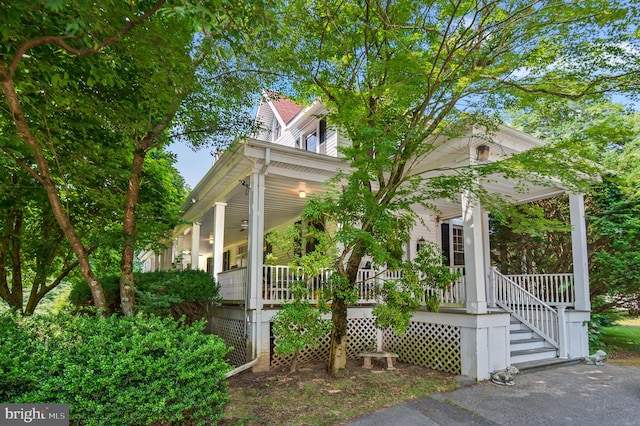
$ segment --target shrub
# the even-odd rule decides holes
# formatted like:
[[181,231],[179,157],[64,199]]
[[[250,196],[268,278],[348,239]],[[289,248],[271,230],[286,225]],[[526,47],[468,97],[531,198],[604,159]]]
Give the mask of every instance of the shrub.
[[[185,314],[188,323],[204,317],[204,313],[211,302],[219,300],[219,287],[215,282],[212,276],[203,271],[191,270],[184,271],[169,271],[142,273],[134,273],[137,302],[136,306],[140,311],[164,316],[171,315],[176,319]],[[107,302],[111,311],[116,311],[120,303],[119,275],[111,275],[100,279],[101,281]],[[74,283],[69,299],[76,307],[91,306],[92,298],[89,288],[84,281]]]
[[70,405],[70,419],[72,424],[94,425],[198,424],[214,422],[222,416],[224,405],[228,399],[225,374],[230,368],[223,359],[228,350],[217,336],[202,334],[203,322],[188,326],[170,318],[148,317],[112,317],[107,319],[83,315],[75,316],[60,314],[55,316],[38,316],[22,319],[3,317],[2,322],[2,350],[6,347],[8,338],[14,354],[22,355],[29,351],[31,362],[21,355],[21,361],[4,364],[0,387],[8,402],[23,403],[65,403]]

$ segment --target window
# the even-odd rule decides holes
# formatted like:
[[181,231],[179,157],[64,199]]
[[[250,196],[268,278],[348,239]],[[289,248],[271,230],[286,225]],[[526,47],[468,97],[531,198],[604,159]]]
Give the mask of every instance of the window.
[[326,154],[326,121],[325,119],[321,119],[319,123],[319,148],[318,152],[321,154]]
[[315,130],[314,132],[307,134],[305,138],[305,149],[308,151],[312,152],[316,152],[318,143],[317,133]]
[[278,120],[274,116],[272,127],[272,142],[274,142],[278,139],[280,138],[282,130],[281,126]]
[[458,226],[453,226],[452,231],[452,241],[453,263],[455,265],[464,265],[464,245],[463,228]]

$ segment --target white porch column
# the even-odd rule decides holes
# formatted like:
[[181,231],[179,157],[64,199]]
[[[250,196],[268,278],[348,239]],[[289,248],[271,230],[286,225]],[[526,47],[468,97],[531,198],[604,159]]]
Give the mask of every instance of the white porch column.
[[465,269],[466,291],[466,309],[467,313],[481,314],[487,313],[486,286],[485,256],[484,252],[485,244],[483,240],[484,233],[483,228],[483,211],[478,201],[473,199],[473,195],[469,191],[465,191],[462,195],[463,224],[464,246]]
[[483,252],[483,260],[485,283],[485,296],[489,307],[496,307],[494,293],[492,287],[494,285],[491,281],[491,261],[490,257],[491,253],[490,243],[489,222],[489,213],[483,210],[482,213],[482,230]]
[[200,222],[193,222],[191,230],[191,270],[199,270],[199,262],[200,240]]
[[217,276],[223,269],[224,234],[225,214],[227,204],[222,202],[216,202],[214,206],[214,220],[213,233],[214,237],[213,252],[213,276],[217,281]]
[[175,259],[176,265],[176,269],[180,271],[184,269],[184,235],[179,235],[176,239],[177,242],[176,247],[176,254]]
[[262,287],[263,244],[264,238],[264,195],[265,175],[259,172],[254,172],[251,178],[250,199],[249,207],[248,248],[248,286],[247,290],[249,298],[249,309],[260,309],[259,304],[262,299],[261,295]]
[[575,310],[582,311],[590,311],[589,277],[588,266],[587,244],[586,225],[584,209],[584,196],[581,194],[569,194],[570,214],[570,220],[572,227],[571,235],[572,237],[572,249],[575,299]]

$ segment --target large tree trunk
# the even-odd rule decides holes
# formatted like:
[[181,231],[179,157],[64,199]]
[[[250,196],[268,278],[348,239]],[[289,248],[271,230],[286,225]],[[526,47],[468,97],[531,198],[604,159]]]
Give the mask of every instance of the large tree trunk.
[[[14,311],[23,313],[23,287],[21,270],[20,249],[20,240],[22,237],[22,212],[18,209],[11,209],[6,215],[7,232],[2,237],[2,241],[0,245],[0,296]],[[11,287],[10,289],[7,275],[8,264],[11,264]]]
[[135,146],[129,181],[129,185],[125,202],[125,208],[123,222],[124,241],[121,262],[120,287],[121,303],[123,314],[127,316],[133,315],[135,306],[135,288],[133,272],[133,267],[135,250],[136,220],[135,207],[138,201],[145,158],[151,149],[159,143],[158,139],[171,124],[180,104],[180,97],[175,97],[163,118],[150,129]]
[[123,225],[124,241],[121,262],[120,287],[121,305],[124,316],[134,315],[135,310],[135,290],[134,283],[133,266],[135,250],[136,220],[135,207],[137,203],[139,195],[143,165],[149,148],[136,146],[135,148],[125,206]]
[[7,100],[18,134],[26,144],[32,149],[32,153],[37,166],[38,172],[36,172],[27,164],[18,159],[14,158],[21,167],[40,182],[45,190],[55,218],[70,244],[74,253],[77,257],[80,267],[81,274],[89,286],[93,297],[95,307],[101,315],[107,315],[107,306],[102,287],[99,281],[93,272],[84,246],[65,211],[58,194],[56,186],[51,176],[50,169],[47,161],[42,153],[41,148],[35,137],[29,129],[27,120],[21,108],[17,94],[12,79],[8,70],[0,65],[0,80],[2,81],[3,91]]
[[[346,367],[347,357],[347,345],[348,307],[345,300],[339,296],[348,292],[348,288],[342,288],[339,284],[339,288],[334,289],[331,308],[333,326],[331,336],[328,371],[334,377],[339,376]],[[346,267],[343,271],[346,282],[344,285],[350,288],[354,286],[357,280],[357,275],[360,263],[364,254],[364,248],[361,242],[356,244],[352,251],[348,261]]]
[[346,368],[347,356],[347,306],[343,300],[334,298],[331,306],[333,329],[332,327],[328,368],[330,375],[335,377],[340,375],[342,371]]

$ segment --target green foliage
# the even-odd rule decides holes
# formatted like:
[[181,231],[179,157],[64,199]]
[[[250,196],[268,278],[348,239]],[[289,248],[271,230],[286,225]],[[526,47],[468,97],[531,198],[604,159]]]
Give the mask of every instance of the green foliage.
[[[492,140],[507,105],[524,105],[537,98],[577,98],[593,92],[637,89],[638,55],[638,40],[633,34],[640,10],[624,0],[591,0],[570,6],[561,1],[460,2],[411,0],[358,2],[354,1],[311,0],[275,4],[281,25],[255,39],[267,58],[262,63],[279,75],[292,76],[282,83],[282,92],[303,103],[320,98],[328,110],[326,117],[352,144],[339,149],[347,167],[331,183],[331,190],[309,203],[312,208],[304,214],[337,225],[332,238],[341,251],[332,257],[333,269],[354,288],[361,260],[370,258],[372,263],[394,270],[401,268],[407,277],[403,282],[384,284],[389,303],[400,308],[383,323],[403,323],[414,302],[418,284],[413,272],[402,263],[401,249],[419,219],[417,211],[439,212],[434,200],[457,200],[461,193],[473,193],[472,197],[493,212],[510,203],[508,198],[489,193],[482,183],[496,175],[510,178],[518,191],[524,191],[530,183],[548,185],[559,182],[568,188],[577,189],[597,170],[576,143],[544,147],[487,164],[459,163],[449,166],[440,157],[444,143],[473,131],[473,138]],[[333,293],[334,307],[351,294],[340,285]],[[335,339],[346,335],[346,313],[341,313]],[[621,43],[627,43],[634,48],[620,49]]]
[[452,272],[450,268],[444,265],[441,250],[435,243],[427,243],[422,245],[414,261],[404,261],[401,268],[403,274],[399,279],[386,281],[378,291],[382,303],[377,304],[373,309],[373,313],[376,317],[376,325],[380,328],[392,328],[396,334],[404,334],[409,324],[412,314],[420,306],[421,298],[425,299],[427,309],[431,311],[437,311],[440,301],[437,293],[427,291],[444,289],[451,285],[460,276],[459,272]]
[[306,281],[300,281],[292,284],[291,289],[294,295],[294,300],[283,305],[273,318],[273,333],[275,337],[275,351],[279,354],[292,354],[303,349],[308,346],[315,347],[319,344],[319,338],[325,335],[331,329],[331,321],[322,319],[322,314],[326,313],[326,309],[322,309],[317,306],[312,306],[305,298],[309,296]]
[[592,214],[589,228],[593,236],[595,250],[592,254],[591,261],[592,274],[591,279],[593,287],[592,294],[606,294],[610,296],[614,305],[632,312],[640,312],[640,197],[634,195],[630,197],[623,193],[620,187],[610,182],[604,182],[594,196]]
[[221,418],[227,398],[225,373],[231,369],[223,360],[228,350],[217,336],[202,334],[204,323],[187,326],[170,318],[147,317],[112,317],[107,319],[81,315],[36,316],[20,319],[7,315],[0,315],[0,401],[18,403],[65,403],[70,405],[71,424],[96,425],[143,425],[163,423],[180,424],[206,424]]
[[[167,271],[134,274],[137,297],[137,307],[140,311],[152,314],[165,315],[181,312],[180,306],[190,303],[200,303],[206,305],[219,300],[219,286],[213,279],[211,275],[203,271],[193,270]],[[84,281],[78,281],[74,282],[73,288],[69,296],[69,301],[78,307],[91,305],[92,300],[90,290]],[[119,275],[111,275],[101,278],[106,298],[110,306],[117,306],[120,300]]]

